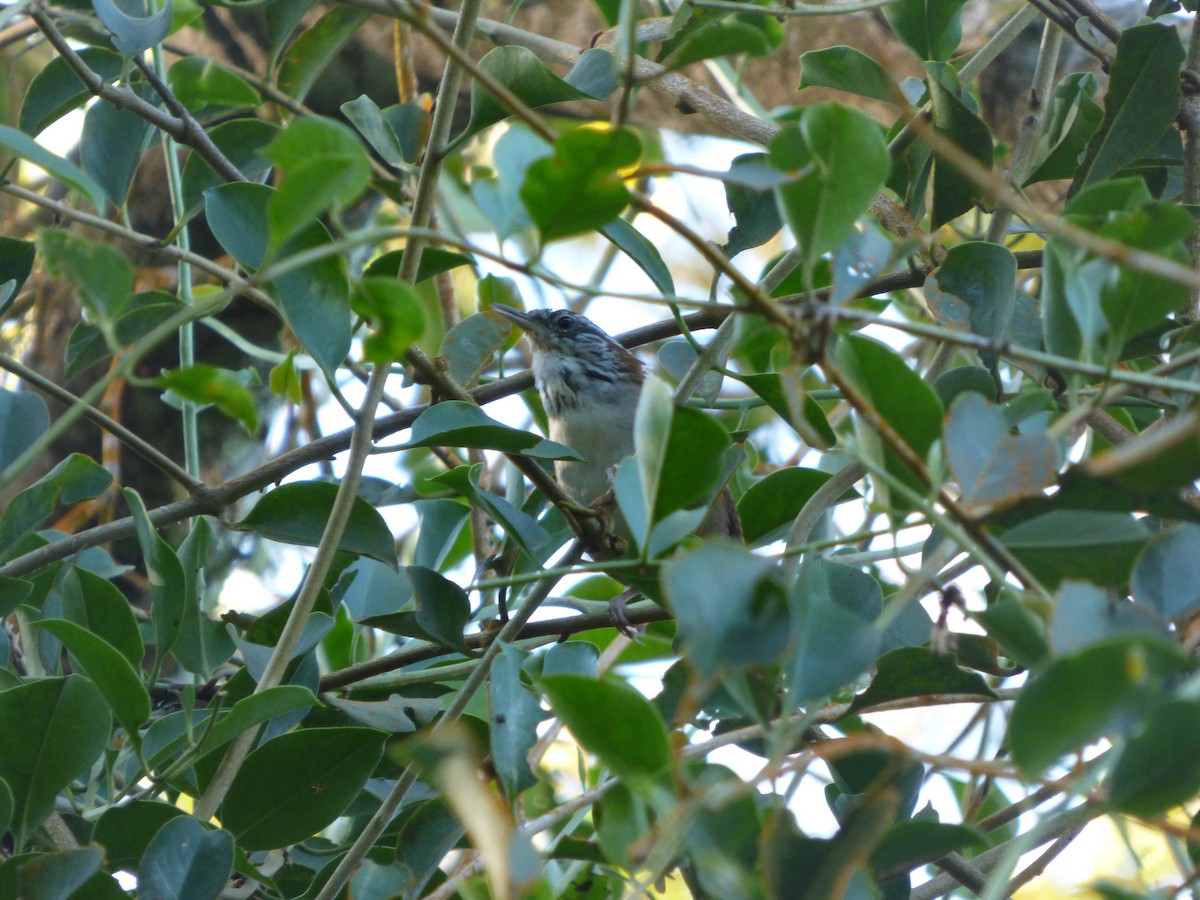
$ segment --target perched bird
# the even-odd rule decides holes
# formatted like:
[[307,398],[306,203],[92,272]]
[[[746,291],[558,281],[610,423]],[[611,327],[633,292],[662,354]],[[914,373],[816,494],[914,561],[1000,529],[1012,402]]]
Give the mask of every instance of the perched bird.
[[[523,330],[532,353],[533,376],[549,421],[549,437],[576,450],[585,461],[555,461],[556,478],[569,495],[584,505],[592,505],[611,491],[611,469],[634,451],[634,421],[645,374],[643,363],[585,316],[565,310],[534,310],[526,312],[496,303],[490,308]],[[725,535],[742,539],[741,523],[731,493],[724,488],[697,533],[702,536]],[[627,631],[622,605],[613,609],[613,619]]]

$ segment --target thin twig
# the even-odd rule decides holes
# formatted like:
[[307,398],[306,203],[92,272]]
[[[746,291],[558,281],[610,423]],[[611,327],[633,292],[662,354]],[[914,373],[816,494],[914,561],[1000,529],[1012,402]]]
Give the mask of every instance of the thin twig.
[[52,381],[8,356],[0,354],[0,367],[10,372],[41,391],[53,397],[69,407],[83,405],[82,416],[114,436],[119,441],[181,485],[190,494],[203,487],[203,483],[195,479],[184,469],[149,443],[103,412]]
[[52,20],[43,9],[30,9],[30,15],[51,44],[92,94],[119,107],[127,109],[169,134],[182,144],[189,146],[224,180],[230,182],[246,180],[245,176],[230,162],[194,119],[182,119],[164,112],[126,87],[119,88],[112,85],[91,69],[69,44]]

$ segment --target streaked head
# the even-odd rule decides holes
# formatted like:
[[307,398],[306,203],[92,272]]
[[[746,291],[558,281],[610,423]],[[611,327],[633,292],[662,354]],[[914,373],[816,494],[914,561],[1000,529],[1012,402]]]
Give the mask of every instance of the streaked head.
[[640,360],[584,316],[567,310],[536,309],[527,312],[495,303],[491,309],[522,329],[532,350],[534,375],[548,412],[553,416],[558,408],[579,406],[582,393],[589,389],[597,392],[597,400],[607,399],[608,388],[632,382],[640,384],[644,376]]

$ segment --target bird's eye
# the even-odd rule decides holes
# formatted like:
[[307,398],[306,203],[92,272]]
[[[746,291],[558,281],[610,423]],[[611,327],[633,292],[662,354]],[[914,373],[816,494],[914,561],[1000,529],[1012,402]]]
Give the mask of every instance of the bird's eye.
[[554,326],[557,331],[564,334],[569,333],[572,329],[572,317],[568,314],[563,313],[555,317],[554,322]]

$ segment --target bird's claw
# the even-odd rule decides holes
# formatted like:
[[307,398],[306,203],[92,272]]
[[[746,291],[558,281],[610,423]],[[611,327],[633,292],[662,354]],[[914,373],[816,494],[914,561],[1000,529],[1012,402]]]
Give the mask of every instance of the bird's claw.
[[609,617],[615,628],[623,635],[639,644],[642,631],[641,626],[635,626],[628,617],[627,606],[631,599],[638,596],[638,592],[632,589],[628,589],[612,599],[609,604],[608,611]]

